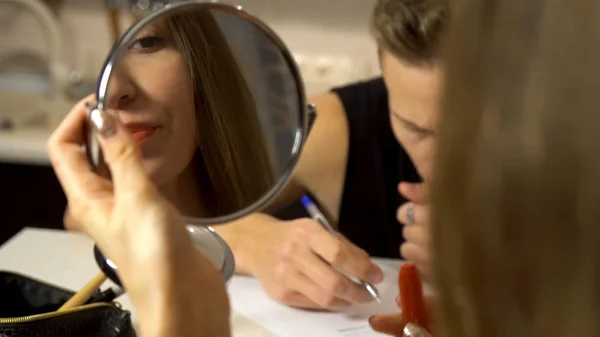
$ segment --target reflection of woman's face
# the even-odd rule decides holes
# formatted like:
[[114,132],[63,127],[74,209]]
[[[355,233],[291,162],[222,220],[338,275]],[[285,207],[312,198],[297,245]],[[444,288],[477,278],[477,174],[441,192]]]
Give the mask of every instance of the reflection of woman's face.
[[156,23],[145,28],[130,42],[118,63],[110,79],[107,98],[109,107],[117,113],[122,123],[126,125],[141,146],[145,166],[153,181],[159,185],[170,182],[188,166],[196,148],[195,139],[194,95],[189,71],[182,54],[178,51],[170,31],[166,23]]

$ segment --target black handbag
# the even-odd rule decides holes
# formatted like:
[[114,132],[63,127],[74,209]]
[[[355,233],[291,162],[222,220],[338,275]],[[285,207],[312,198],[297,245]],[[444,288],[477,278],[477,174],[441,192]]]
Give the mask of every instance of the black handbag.
[[96,292],[86,304],[60,313],[55,311],[75,293],[20,274],[0,271],[0,337],[109,337],[135,337],[136,333],[131,320],[131,313],[122,309],[119,304],[113,301],[115,294],[110,292]]

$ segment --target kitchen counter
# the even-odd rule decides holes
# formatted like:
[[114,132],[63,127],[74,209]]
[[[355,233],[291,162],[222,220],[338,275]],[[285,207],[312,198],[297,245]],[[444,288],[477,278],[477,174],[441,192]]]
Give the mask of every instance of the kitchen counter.
[[49,157],[46,148],[46,144],[52,130],[35,129],[33,130],[0,130],[0,163],[22,164],[31,165],[37,165],[50,166]]
[[47,141],[52,132],[72,107],[74,102],[64,99],[51,99],[45,96],[37,94],[0,92],[0,121],[8,121],[11,127],[0,129],[0,163],[39,165],[49,166],[50,164],[46,148]]

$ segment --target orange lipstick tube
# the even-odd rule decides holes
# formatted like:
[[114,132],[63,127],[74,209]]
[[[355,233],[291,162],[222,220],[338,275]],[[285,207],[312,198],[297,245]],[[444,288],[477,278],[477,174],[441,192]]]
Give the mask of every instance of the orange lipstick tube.
[[404,326],[409,323],[413,323],[417,324],[429,332],[429,319],[425,304],[421,280],[418,268],[412,263],[403,263],[400,269],[398,279],[398,284],[400,292],[400,305],[402,310],[403,324]]

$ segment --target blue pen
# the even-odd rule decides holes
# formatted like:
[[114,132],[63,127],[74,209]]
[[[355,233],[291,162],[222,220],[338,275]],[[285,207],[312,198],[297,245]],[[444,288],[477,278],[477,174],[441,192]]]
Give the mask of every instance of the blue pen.
[[[309,196],[305,195],[301,199],[301,201],[306,210],[313,219],[321,224],[325,229],[331,233],[337,233],[330,224],[327,219],[312,200]],[[354,277],[342,272],[346,276],[354,282],[363,286],[369,293],[378,303],[382,303],[377,291],[375,287],[369,283],[358,279]]]

